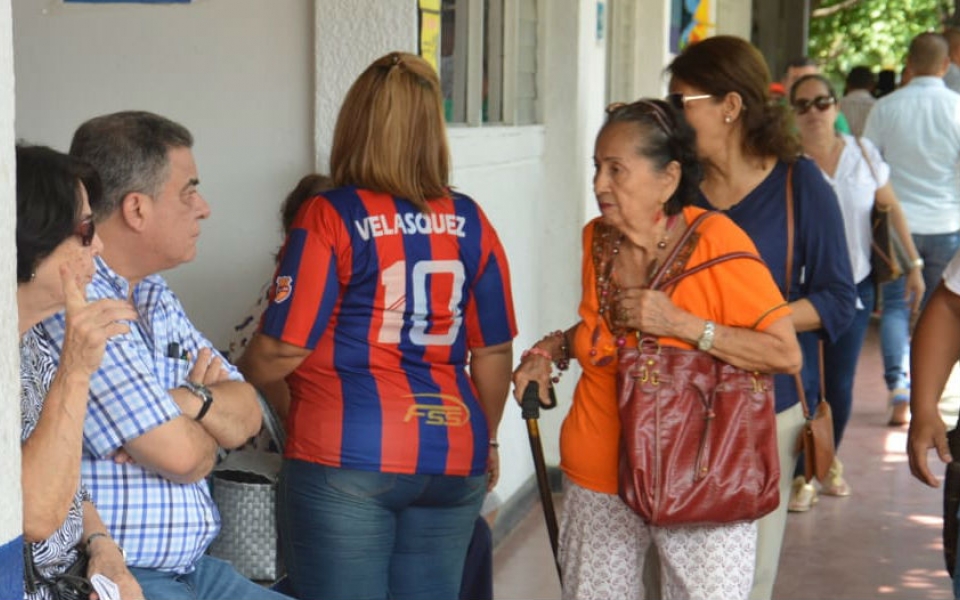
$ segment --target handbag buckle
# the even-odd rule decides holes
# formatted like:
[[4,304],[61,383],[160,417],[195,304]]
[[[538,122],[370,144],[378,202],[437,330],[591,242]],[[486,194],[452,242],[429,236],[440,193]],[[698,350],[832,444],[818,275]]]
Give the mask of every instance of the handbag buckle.
[[659,371],[655,369],[656,365],[656,361],[651,358],[644,359],[644,364],[637,369],[638,374],[634,374],[633,378],[641,383],[650,383],[651,385],[658,386],[660,382]]

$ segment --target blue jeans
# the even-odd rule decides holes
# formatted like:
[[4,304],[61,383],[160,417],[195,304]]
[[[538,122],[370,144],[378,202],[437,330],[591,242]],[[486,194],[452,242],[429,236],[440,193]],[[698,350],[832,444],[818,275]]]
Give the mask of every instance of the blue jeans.
[[261,586],[244,577],[227,562],[205,555],[197,561],[194,572],[182,575],[150,569],[131,567],[130,571],[141,586],[145,598],[152,600],[231,600],[235,599],[256,600],[284,600],[288,597]]
[[[884,364],[884,377],[888,390],[909,387],[908,369],[909,365],[910,313],[908,300],[904,298],[905,290],[905,276],[880,286],[883,303],[880,326],[881,348]],[[944,234],[926,235],[914,234],[913,239],[919,253],[924,260],[923,277],[926,288],[922,304],[924,305],[940,281],[944,269],[950,260],[960,247],[960,232]]]
[[824,342],[824,386],[826,397],[832,411],[835,445],[839,447],[846,426],[851,415],[853,398],[853,385],[858,361],[872,313],[875,299],[874,284],[869,276],[857,284],[857,293],[863,307],[857,310],[851,323],[843,334],[834,342]]
[[285,460],[280,475],[278,498],[278,515],[282,550],[291,585],[297,597],[314,600],[382,600],[389,598],[396,600],[450,600],[458,597],[466,553],[486,490],[487,477],[483,475],[470,477],[395,474],[335,468],[297,460]]

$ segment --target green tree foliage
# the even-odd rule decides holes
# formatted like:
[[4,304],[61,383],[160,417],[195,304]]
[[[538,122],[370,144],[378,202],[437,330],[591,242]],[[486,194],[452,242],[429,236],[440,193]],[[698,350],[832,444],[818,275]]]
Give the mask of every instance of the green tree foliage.
[[948,22],[954,10],[954,0],[812,0],[809,34],[808,54],[822,65],[824,73],[842,88],[846,73],[856,65],[868,65],[876,72],[890,67],[900,73],[910,40],[923,31],[941,30],[944,23]]

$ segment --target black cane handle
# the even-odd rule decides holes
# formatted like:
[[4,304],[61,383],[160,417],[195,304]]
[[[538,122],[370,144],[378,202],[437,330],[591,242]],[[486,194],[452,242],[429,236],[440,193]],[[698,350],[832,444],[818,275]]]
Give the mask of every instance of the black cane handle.
[[[540,414],[539,384],[535,381],[530,381],[524,390],[521,401],[522,418],[525,420],[534,419],[538,419]],[[556,397],[554,387],[550,386],[548,389],[551,402],[551,407],[556,406]]]

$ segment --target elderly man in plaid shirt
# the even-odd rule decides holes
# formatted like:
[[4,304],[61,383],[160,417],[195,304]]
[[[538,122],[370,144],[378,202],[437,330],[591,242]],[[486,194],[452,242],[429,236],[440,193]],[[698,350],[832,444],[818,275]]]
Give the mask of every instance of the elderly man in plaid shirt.
[[[103,180],[103,201],[96,219],[105,248],[97,260],[96,273],[87,291],[89,298],[130,298],[141,315],[128,334],[111,339],[99,371],[92,378],[84,435],[82,476],[113,538],[125,551],[127,562],[147,598],[279,599],[284,597],[249,581],[227,563],[204,554],[219,531],[221,521],[205,480],[213,466],[218,449],[238,447],[259,430],[261,415],[254,390],[191,323],[178,299],[157,273],[194,259],[201,221],[209,216],[210,208],[197,189],[199,182],[192,152],[192,136],[182,125],[147,112],[121,112],[94,118],[81,125],[74,136],[70,152],[96,166]],[[36,326],[59,350],[65,334],[62,313]]]

